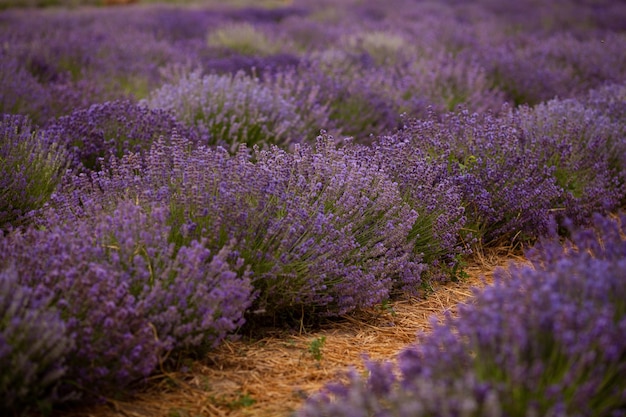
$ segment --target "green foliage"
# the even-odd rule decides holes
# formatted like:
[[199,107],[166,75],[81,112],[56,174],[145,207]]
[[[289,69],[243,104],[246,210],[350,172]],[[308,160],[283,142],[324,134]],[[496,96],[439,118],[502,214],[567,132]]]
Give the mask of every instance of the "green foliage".
[[465,271],[466,263],[461,254],[457,254],[455,257],[455,262],[451,269],[451,273],[452,281],[455,282],[467,280],[469,278],[469,274]]
[[404,38],[396,34],[385,31],[370,31],[362,33],[355,34],[346,37],[345,42],[350,50],[358,52],[365,52],[379,65],[395,62],[401,54],[402,50],[407,49],[407,43]]
[[380,306],[381,313],[382,312],[391,314],[392,318],[396,316],[396,312],[392,305],[388,299],[384,299],[386,300],[383,300]]
[[322,350],[326,342],[326,336],[322,336],[316,338],[311,341],[309,345],[307,350],[316,361],[320,361],[323,355]]
[[222,27],[214,31],[209,32],[207,39],[208,46],[218,48],[224,48],[243,55],[258,56],[266,56],[275,54],[285,52],[285,49],[281,42],[272,39],[256,26],[246,22],[234,23]]
[[250,407],[256,403],[256,401],[249,393],[245,393],[238,391],[233,396],[229,396],[211,397],[211,401],[216,405],[221,407],[225,407],[231,410],[238,410],[244,408]]

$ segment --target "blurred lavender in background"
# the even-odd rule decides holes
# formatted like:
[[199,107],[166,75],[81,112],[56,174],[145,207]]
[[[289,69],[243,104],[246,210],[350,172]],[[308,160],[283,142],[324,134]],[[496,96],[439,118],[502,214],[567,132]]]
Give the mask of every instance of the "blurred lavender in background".
[[324,127],[328,118],[326,107],[317,103],[316,88],[304,91],[292,75],[284,75],[276,78],[274,83],[264,82],[257,77],[238,72],[234,75],[212,75],[202,76],[198,71],[183,77],[175,84],[167,84],[152,93],[149,99],[144,103],[151,108],[170,111],[181,121],[190,127],[194,127],[208,144],[221,146],[232,152],[236,152],[240,144],[266,146],[274,144],[285,147],[314,137],[320,126]]
[[149,150],[153,142],[162,136],[169,136],[175,131],[196,143],[200,142],[200,136],[195,130],[187,128],[181,123],[177,121],[173,115],[162,109],[150,110],[128,100],[120,100],[99,104],[95,104],[85,109],[77,109],[67,116],[63,116],[51,122],[46,126],[45,133],[52,140],[66,148],[72,157],[72,168],[78,171],[86,169],[97,170],[104,168],[112,155],[120,158],[131,152],[137,154],[145,153]]

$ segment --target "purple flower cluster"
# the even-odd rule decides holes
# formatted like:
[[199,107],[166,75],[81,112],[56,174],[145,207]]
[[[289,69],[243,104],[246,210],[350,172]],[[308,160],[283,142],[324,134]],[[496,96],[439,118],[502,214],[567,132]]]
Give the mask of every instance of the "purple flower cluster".
[[[59,10],[55,12],[4,10],[0,30],[0,108],[1,112],[27,114],[38,124],[96,103],[125,98],[144,99],[167,79],[162,74],[177,66],[206,73],[279,72],[303,62],[300,78],[311,80],[308,85],[322,87],[321,104],[332,102],[331,117],[349,134],[363,139],[396,127],[401,111],[420,116],[428,104],[445,113],[463,105],[473,111],[498,110],[505,99],[517,104],[533,104],[556,97],[572,97],[609,82],[622,82],[626,68],[623,57],[624,41],[618,21],[625,8],[614,2],[593,6],[563,0],[558,7],[529,5],[503,7],[488,1],[465,5],[454,2],[427,3],[393,0],[389,7],[351,2],[332,6],[321,1],[301,7],[227,9],[176,9],[160,6],[124,9]],[[320,67],[331,55],[341,62],[332,64],[330,74]],[[219,34],[235,27],[234,33],[225,37]]]
[[241,266],[228,247],[213,255],[198,241],[177,249],[169,240],[168,210],[157,205],[144,209],[131,202],[121,200],[113,211],[92,207],[92,216],[67,223],[52,211],[47,211],[47,227],[11,234],[0,242],[2,254],[0,269],[13,268],[19,279],[18,284],[47,296],[47,306],[58,310],[74,347],[65,353],[67,369],[62,381],[62,392],[75,389],[90,396],[115,392],[152,373],[167,351],[181,351],[214,346],[243,323],[243,314],[251,302],[251,289],[247,272],[239,273],[232,270],[228,261]]
[[[570,217],[580,224],[586,224],[592,212],[609,212],[618,208],[624,192],[623,169],[611,151],[623,143],[621,126],[576,99],[551,101],[533,108],[504,109],[499,117],[493,114],[471,114],[466,111],[439,116],[432,114],[426,119],[409,121],[404,129],[395,135],[380,140],[383,146],[408,149],[398,156],[387,158],[394,161],[396,172],[407,172],[416,168],[415,158],[428,165],[438,183],[449,182],[458,189],[462,197],[468,229],[485,244],[530,240],[546,233],[551,216]],[[417,183],[417,178],[406,178],[408,188]]]
[[528,104],[533,105],[557,97],[563,98],[572,97],[607,83],[622,82],[626,71],[626,61],[621,52],[626,46],[626,40],[622,34],[599,34],[580,40],[566,32],[556,34],[549,37],[533,36],[513,40],[505,44],[484,51],[484,66],[497,87],[503,90],[515,104]]
[[[601,133],[609,137],[608,142],[610,145],[607,150],[607,154],[610,168],[618,172],[623,185],[626,171],[626,83],[612,84],[595,90],[591,90],[587,96],[581,99],[582,103],[588,108],[596,112],[595,118],[603,118],[606,126],[611,126],[610,131]],[[622,199],[622,208],[626,203],[626,195]]]
[[0,66],[0,112],[27,114],[36,122],[42,125],[53,118],[68,114],[77,109],[86,108],[95,103],[124,98],[131,96],[141,98],[158,85],[161,79],[161,68],[177,62],[199,61],[186,46],[178,47],[174,41],[165,42],[157,37],[156,31],[144,30],[146,17],[151,15],[134,12],[77,9],[79,10],[61,10],[56,13],[47,13],[34,10],[24,11],[10,10],[3,14],[3,24],[0,28],[0,38],[2,62]]
[[419,214],[408,237],[414,245],[414,251],[422,256],[424,261],[429,265],[432,273],[442,273],[447,276],[458,262],[461,256],[468,252],[472,237],[462,231],[467,221],[463,204],[461,189],[447,173],[447,168],[444,162],[432,160],[421,149],[410,142],[397,136],[384,136],[375,141],[371,148],[362,148],[366,152],[371,153],[378,164],[397,184],[404,200]]
[[74,346],[59,312],[49,307],[50,296],[40,292],[40,288],[32,288],[21,284],[14,265],[0,269],[0,370],[0,399],[0,412],[4,415],[12,415],[27,410],[44,411],[60,399],[57,391],[59,382],[66,372],[65,359]]
[[367,142],[371,135],[377,135],[383,132],[397,128],[400,120],[400,106],[404,101],[395,100],[401,96],[400,78],[381,67],[375,66],[369,56],[348,51],[329,49],[310,56],[298,66],[297,75],[307,87],[319,89],[319,101],[328,106],[329,118],[332,123],[330,127],[337,129],[344,135],[354,136],[359,141]]
[[[261,242],[261,249],[279,262],[279,268],[262,277],[262,285],[267,286],[272,297],[282,297],[294,304],[303,302],[308,297],[314,297],[307,304],[322,304],[330,313],[339,314],[378,303],[389,297],[389,291],[395,286],[414,292],[421,281],[421,272],[424,267],[413,254],[408,237],[418,214],[404,203],[396,184],[389,180],[385,173],[378,169],[373,158],[368,159],[351,148],[336,148],[333,138],[323,133],[317,140],[315,147],[304,145],[289,153],[276,148],[256,153],[258,169],[273,178],[264,208],[274,215]],[[276,298],[273,305],[281,300]]]
[[6,113],[28,114],[36,123],[43,124],[53,117],[67,113],[78,107],[84,107],[104,95],[103,86],[84,79],[82,73],[89,64],[93,64],[92,55],[97,49],[92,37],[80,32],[84,29],[74,18],[65,20],[59,16],[47,18],[37,13],[27,15],[30,20],[28,25],[22,24],[25,14],[10,10],[7,16],[8,20],[0,31],[0,38],[3,44],[0,83],[2,92],[0,102],[1,110]]
[[457,416],[599,415],[608,416],[623,415],[626,405],[626,340],[623,336],[626,326],[626,286],[623,279],[626,258],[625,215],[617,219],[594,216],[594,228],[571,231],[571,241],[564,246],[556,239],[543,241],[528,254],[533,266],[511,265],[508,270],[498,270],[495,284],[477,292],[472,303],[460,305],[458,318],[448,317],[443,324],[434,323],[433,333],[420,336],[418,343],[400,353],[397,365],[368,362],[366,377],[353,373],[348,384],[334,384],[311,399],[300,411],[301,416],[346,416],[351,415],[412,416],[418,415]]
[[417,110],[423,110],[424,102],[431,106],[439,112],[455,111],[459,105],[478,112],[493,111],[498,111],[505,102],[506,96],[500,89],[494,87],[484,66],[470,53],[456,55],[449,52],[440,52],[414,59],[403,68],[402,94],[406,101],[405,108],[411,115]]
[[328,117],[324,106],[318,105],[314,102],[303,108],[299,108],[300,101],[291,94],[297,95],[298,90],[294,91],[286,87],[298,87],[294,82],[269,84],[263,82],[258,78],[239,72],[234,75],[209,75],[202,77],[199,72],[192,72],[178,80],[176,84],[167,84],[152,93],[146,103],[150,108],[170,110],[182,122],[190,126],[196,127],[202,136],[207,138],[209,144],[222,146],[234,153],[241,144],[266,146],[272,144],[287,146],[309,138],[326,123]]
[[623,123],[612,119],[584,100],[568,99],[547,101],[532,108],[522,106],[512,117],[514,123],[519,126],[520,135],[530,143],[541,141],[541,148],[531,150],[548,165],[554,168],[553,175],[561,192],[555,203],[558,208],[560,217],[569,217],[578,224],[587,224],[593,212],[608,213],[619,207],[626,191],[623,150],[626,136]]
[[339,314],[378,303],[387,298],[391,289],[398,286],[416,291],[423,267],[408,238],[417,215],[402,199],[398,188],[376,164],[349,148],[339,148],[327,134],[319,137],[316,147],[301,145],[289,153],[276,147],[267,150],[255,149],[253,162],[248,148],[242,146],[234,157],[223,149],[195,148],[183,137],[175,134],[170,141],[160,140],[155,143],[143,163],[133,154],[114,162],[109,171],[76,178],[55,196],[53,204],[64,219],[88,216],[94,202],[103,207],[114,207],[118,199],[129,199],[143,205],[158,202],[171,208],[168,221],[172,227],[171,240],[178,246],[185,246],[194,240],[201,241],[208,248],[214,251],[233,241],[235,250],[251,268],[253,285],[259,291],[255,308],[270,313],[287,310],[315,309],[318,314]]
[[162,136],[168,136],[175,130],[195,142],[199,142],[199,135],[194,131],[177,122],[175,118],[164,110],[157,109],[153,110],[140,106],[128,100],[122,100],[93,105],[88,108],[73,111],[70,115],[61,117],[45,127],[46,135],[67,148],[74,158],[73,167],[79,170],[86,168],[93,170],[106,166],[108,158],[112,155],[120,158],[128,152],[139,153],[146,152],[150,147],[153,141]]
[[[561,232],[590,223],[593,213],[611,213],[626,204],[626,179],[625,6],[618,1],[501,2],[492,0],[423,2],[391,0],[385,2],[318,0],[280,8],[177,8],[160,5],[123,8],[62,8],[51,10],[4,10],[0,12],[0,292],[0,360],[21,364],[0,375],[0,391],[12,397],[11,412],[37,397],[50,404],[79,389],[91,396],[122,389],[150,374],[169,350],[182,354],[214,347],[248,318],[340,315],[384,301],[397,290],[414,291],[427,280],[451,277],[472,245],[526,244],[549,232],[554,221]],[[615,222],[596,220],[603,236],[569,231],[575,243],[563,251],[544,243],[532,256],[536,269],[514,268],[457,320],[436,328],[421,347],[405,351],[398,372],[387,364],[368,363],[369,379],[352,375],[352,388],[334,386],[334,395],[349,399],[342,405],[324,400],[311,408],[381,415],[517,415],[507,398],[536,414],[608,414],[617,393],[597,383],[593,365],[611,384],[624,373],[617,329],[623,330],[623,309],[612,293],[623,295],[616,280],[623,256]],[[45,336],[39,344],[28,344],[35,332]],[[51,356],[39,355],[54,344]]]
[[34,129],[29,119],[22,116],[4,114],[0,120],[0,230],[10,227],[15,227],[25,222],[32,213],[42,207],[46,203],[61,181],[67,165],[68,156],[66,151],[58,145],[53,143],[40,131]]
[[74,225],[78,227],[61,226],[45,231],[30,229],[23,234],[13,234],[2,242],[3,269],[13,263],[21,285],[39,290],[50,297],[51,306],[59,310],[74,347],[66,356],[68,365],[64,379],[64,390],[85,390],[94,394],[121,389],[138,378],[147,376],[157,366],[161,345],[148,325],[135,299],[129,294],[127,286],[123,281],[121,271],[101,260],[105,259],[105,248],[96,244],[90,237],[90,228],[85,225]]
[[191,349],[199,346],[214,347],[243,323],[243,313],[250,305],[252,293],[247,270],[240,275],[231,269],[228,261],[233,262],[235,267],[242,269],[242,259],[232,257],[232,247],[224,247],[213,255],[201,242],[194,240],[187,245],[177,248],[175,244],[170,242],[172,233],[169,224],[169,210],[157,205],[145,210],[131,202],[122,201],[110,215],[105,215],[95,227],[96,239],[107,248],[109,262],[125,273],[131,295],[142,303],[144,313],[155,328],[158,337],[167,349]]
[[[543,148],[538,144],[531,142],[527,145],[512,123],[503,123],[502,118],[489,114],[479,115],[466,112],[450,114],[441,119],[432,113],[429,118],[410,122],[405,129],[387,140],[417,151],[404,152],[407,157],[414,152],[421,152],[440,178],[448,178],[461,194],[467,220],[467,229],[485,244],[508,239],[533,237],[544,232],[553,203],[560,191],[552,175],[553,168],[545,164],[537,155]],[[411,167],[410,159],[404,165]]]

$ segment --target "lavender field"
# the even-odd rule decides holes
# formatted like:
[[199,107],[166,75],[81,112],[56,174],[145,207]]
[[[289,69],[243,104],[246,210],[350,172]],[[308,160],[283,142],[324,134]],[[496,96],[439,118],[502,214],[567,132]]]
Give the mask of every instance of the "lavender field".
[[426,298],[432,285],[463,281],[465,263],[478,253],[499,249],[524,255],[529,262],[497,271],[495,281],[401,352],[395,361],[365,361],[366,372],[354,372],[304,399],[294,416],[496,416],[626,416],[626,123],[626,3],[619,0],[448,0],[138,1],[112,7],[95,0],[0,0],[0,416],[54,415],[142,391],[157,376],[180,370],[233,338],[245,337],[268,325],[287,331],[385,306],[397,300]]

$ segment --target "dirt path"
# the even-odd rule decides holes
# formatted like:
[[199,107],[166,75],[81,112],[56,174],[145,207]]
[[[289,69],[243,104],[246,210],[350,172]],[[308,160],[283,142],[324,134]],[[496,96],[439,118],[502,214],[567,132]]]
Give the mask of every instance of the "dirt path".
[[457,304],[472,296],[472,287],[480,287],[491,281],[494,269],[512,260],[522,261],[521,258],[493,255],[488,257],[477,257],[465,270],[469,277],[461,281],[435,287],[426,299],[409,299],[390,304],[388,308],[368,311],[327,324],[317,331],[309,333],[284,334],[253,341],[226,342],[219,349],[210,353],[205,361],[189,363],[189,372],[160,376],[150,388],[128,401],[111,401],[105,405],[65,412],[54,417],[111,417],[116,416],[135,417],[256,416],[288,416],[301,405],[306,397],[337,378],[351,366],[362,370],[362,357],[365,352],[373,359],[393,359],[398,352],[414,341],[417,332],[429,330],[431,315],[441,317],[445,311],[454,311]]

